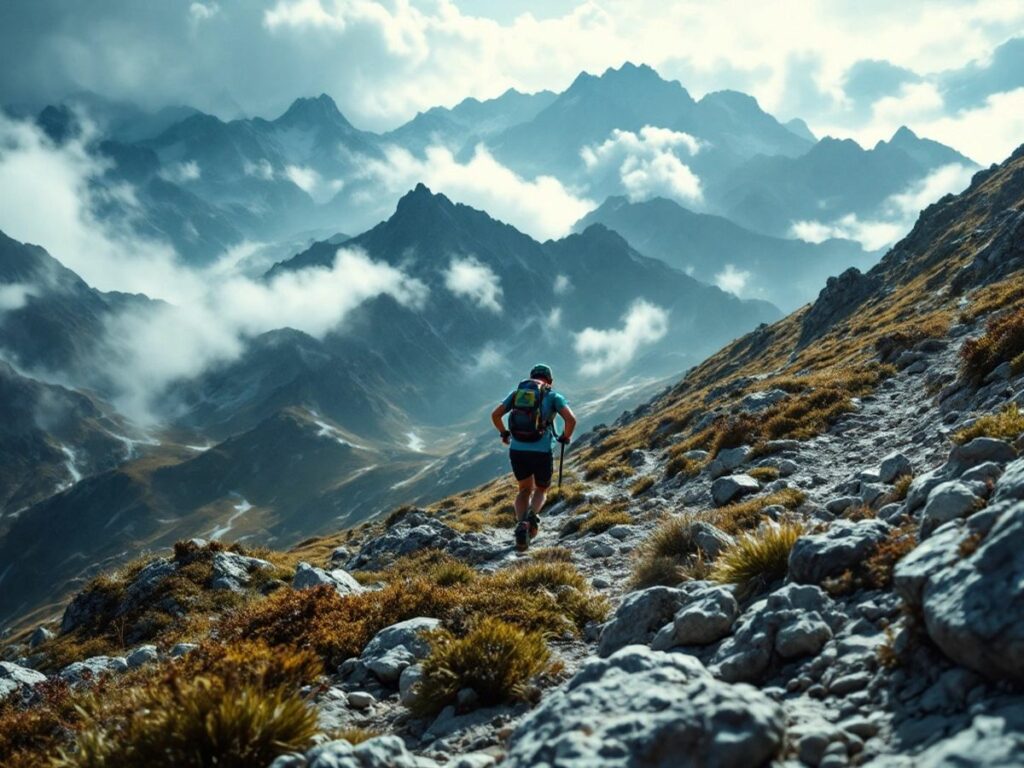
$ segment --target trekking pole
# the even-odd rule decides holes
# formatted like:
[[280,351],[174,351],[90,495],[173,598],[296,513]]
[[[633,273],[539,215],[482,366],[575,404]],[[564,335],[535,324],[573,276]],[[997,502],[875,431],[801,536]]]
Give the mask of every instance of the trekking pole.
[[562,483],[562,474],[564,458],[565,448],[565,443],[560,441],[560,455],[558,477],[558,487],[560,490]]

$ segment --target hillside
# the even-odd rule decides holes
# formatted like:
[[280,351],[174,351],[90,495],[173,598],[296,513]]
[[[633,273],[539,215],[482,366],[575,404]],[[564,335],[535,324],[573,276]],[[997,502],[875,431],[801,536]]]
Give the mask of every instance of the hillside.
[[[167,557],[140,561],[91,581],[65,610],[62,621],[8,643],[0,696],[24,697],[31,721],[9,704],[0,708],[0,731],[18,734],[0,745],[6,764],[24,765],[65,743],[117,762],[133,749],[177,750],[208,711],[232,734],[244,729],[245,713],[272,710],[259,737],[245,736],[257,765],[288,749],[301,754],[274,763],[301,766],[574,765],[727,766],[1006,766],[1016,764],[1024,744],[1021,547],[1024,543],[1024,461],[1018,457],[1024,420],[1018,409],[1024,386],[1024,147],[1004,163],[976,175],[967,191],[926,208],[911,233],[864,275],[852,269],[829,281],[813,304],[730,343],[656,398],[578,441],[568,482],[552,496],[530,556],[518,557],[510,549],[510,484],[507,477],[420,510],[398,509],[386,519],[279,552],[196,541],[179,543]],[[240,702],[232,718],[216,707],[221,698]],[[335,740],[311,749],[317,732]]]

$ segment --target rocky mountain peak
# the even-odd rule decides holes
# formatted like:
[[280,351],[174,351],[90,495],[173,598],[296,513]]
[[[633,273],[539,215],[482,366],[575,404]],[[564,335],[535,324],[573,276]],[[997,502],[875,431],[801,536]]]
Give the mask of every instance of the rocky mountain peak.
[[283,114],[273,122],[279,125],[286,126],[298,125],[317,126],[324,125],[351,128],[351,125],[338,108],[335,102],[329,95],[323,93],[316,97],[298,97]]

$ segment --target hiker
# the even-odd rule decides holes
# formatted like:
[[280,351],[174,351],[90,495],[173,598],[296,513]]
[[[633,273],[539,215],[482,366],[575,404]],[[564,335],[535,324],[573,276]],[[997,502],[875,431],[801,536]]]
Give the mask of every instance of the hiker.
[[[556,439],[564,446],[569,444],[577,421],[564,396],[553,389],[553,378],[551,368],[544,364],[537,364],[531,369],[529,378],[522,381],[492,412],[491,418],[504,443],[510,447],[509,454],[513,472],[519,487],[514,506],[516,515],[515,542],[517,550],[524,551],[538,532],[539,518],[553,474],[554,466],[552,441]],[[554,426],[556,413],[564,420],[564,433],[556,436]],[[507,429],[503,420],[506,414],[510,414]]]

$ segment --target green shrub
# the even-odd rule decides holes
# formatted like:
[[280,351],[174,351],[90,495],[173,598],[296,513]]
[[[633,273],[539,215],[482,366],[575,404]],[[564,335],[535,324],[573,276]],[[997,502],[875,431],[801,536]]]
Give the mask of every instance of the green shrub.
[[474,691],[481,705],[494,705],[522,698],[525,684],[544,670],[550,655],[543,634],[536,632],[526,632],[515,626],[493,618],[484,618],[462,638],[444,630],[431,634],[431,652],[423,663],[423,672],[413,711],[420,716],[429,716],[454,702],[459,691],[466,688]]
[[752,595],[785,576],[788,569],[789,552],[804,530],[797,525],[770,526],[759,532],[742,535],[718,557],[710,575],[713,580],[737,585],[737,594],[742,598]]

